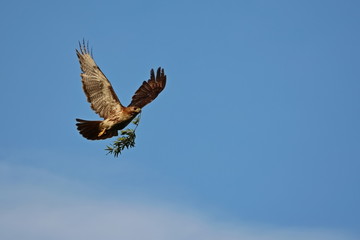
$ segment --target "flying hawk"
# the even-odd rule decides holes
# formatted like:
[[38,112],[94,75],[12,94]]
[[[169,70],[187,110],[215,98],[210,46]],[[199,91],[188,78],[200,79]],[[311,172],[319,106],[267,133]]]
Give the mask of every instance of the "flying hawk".
[[76,125],[78,130],[82,136],[90,140],[101,140],[113,137],[118,135],[118,131],[124,128],[141,112],[142,108],[154,100],[165,87],[166,83],[166,76],[163,69],[159,67],[157,70],[156,77],[153,69],[151,69],[149,81],[144,81],[140,87],[133,96],[130,104],[126,107],[121,104],[109,81],[97,65],[94,60],[92,55],[89,51],[89,47],[85,45],[84,40],[82,45],[79,41],[79,50],[76,49],[76,53],[79,60],[82,72],[81,75],[82,85],[88,101],[91,105],[91,108],[101,117],[105,119],[101,121],[91,121],[79,119],[75,119],[78,123]]

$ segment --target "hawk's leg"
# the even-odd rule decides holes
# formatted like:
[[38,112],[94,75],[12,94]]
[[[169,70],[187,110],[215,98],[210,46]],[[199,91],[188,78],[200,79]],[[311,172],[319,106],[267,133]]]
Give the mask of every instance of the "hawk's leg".
[[105,133],[106,129],[106,128],[105,128],[102,130],[101,131],[98,135],[99,138],[101,136]]

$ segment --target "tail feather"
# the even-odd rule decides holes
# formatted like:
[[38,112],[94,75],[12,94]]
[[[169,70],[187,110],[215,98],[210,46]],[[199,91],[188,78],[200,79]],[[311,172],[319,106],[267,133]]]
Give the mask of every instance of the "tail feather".
[[116,130],[106,130],[100,137],[99,135],[101,131],[100,126],[101,121],[91,121],[80,119],[76,119],[77,123],[76,125],[79,132],[84,138],[91,140],[101,140],[113,137],[118,135],[118,131]]

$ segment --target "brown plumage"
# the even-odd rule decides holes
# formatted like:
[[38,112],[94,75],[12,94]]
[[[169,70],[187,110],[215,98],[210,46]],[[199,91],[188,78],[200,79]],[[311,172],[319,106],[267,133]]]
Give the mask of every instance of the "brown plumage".
[[130,104],[126,108],[122,105],[112,87],[111,84],[104,74],[96,64],[88,47],[83,40],[83,44],[79,44],[80,48],[76,52],[80,65],[82,71],[81,76],[83,87],[87,100],[91,104],[91,108],[101,117],[105,119],[101,121],[92,121],[77,119],[77,128],[82,136],[90,140],[100,140],[113,137],[118,135],[118,131],[124,128],[140,113],[142,108],[154,100],[165,87],[166,83],[166,76],[164,73],[164,69],[158,68],[156,75],[156,77],[153,69],[151,69],[149,81],[144,81],[140,87],[135,93]]

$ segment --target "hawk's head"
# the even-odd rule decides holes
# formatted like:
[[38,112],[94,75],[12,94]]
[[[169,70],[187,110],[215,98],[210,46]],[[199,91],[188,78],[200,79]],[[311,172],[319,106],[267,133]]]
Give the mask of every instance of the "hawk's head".
[[141,108],[133,106],[129,106],[131,107],[128,107],[128,112],[132,115],[134,116],[140,113],[141,112]]

